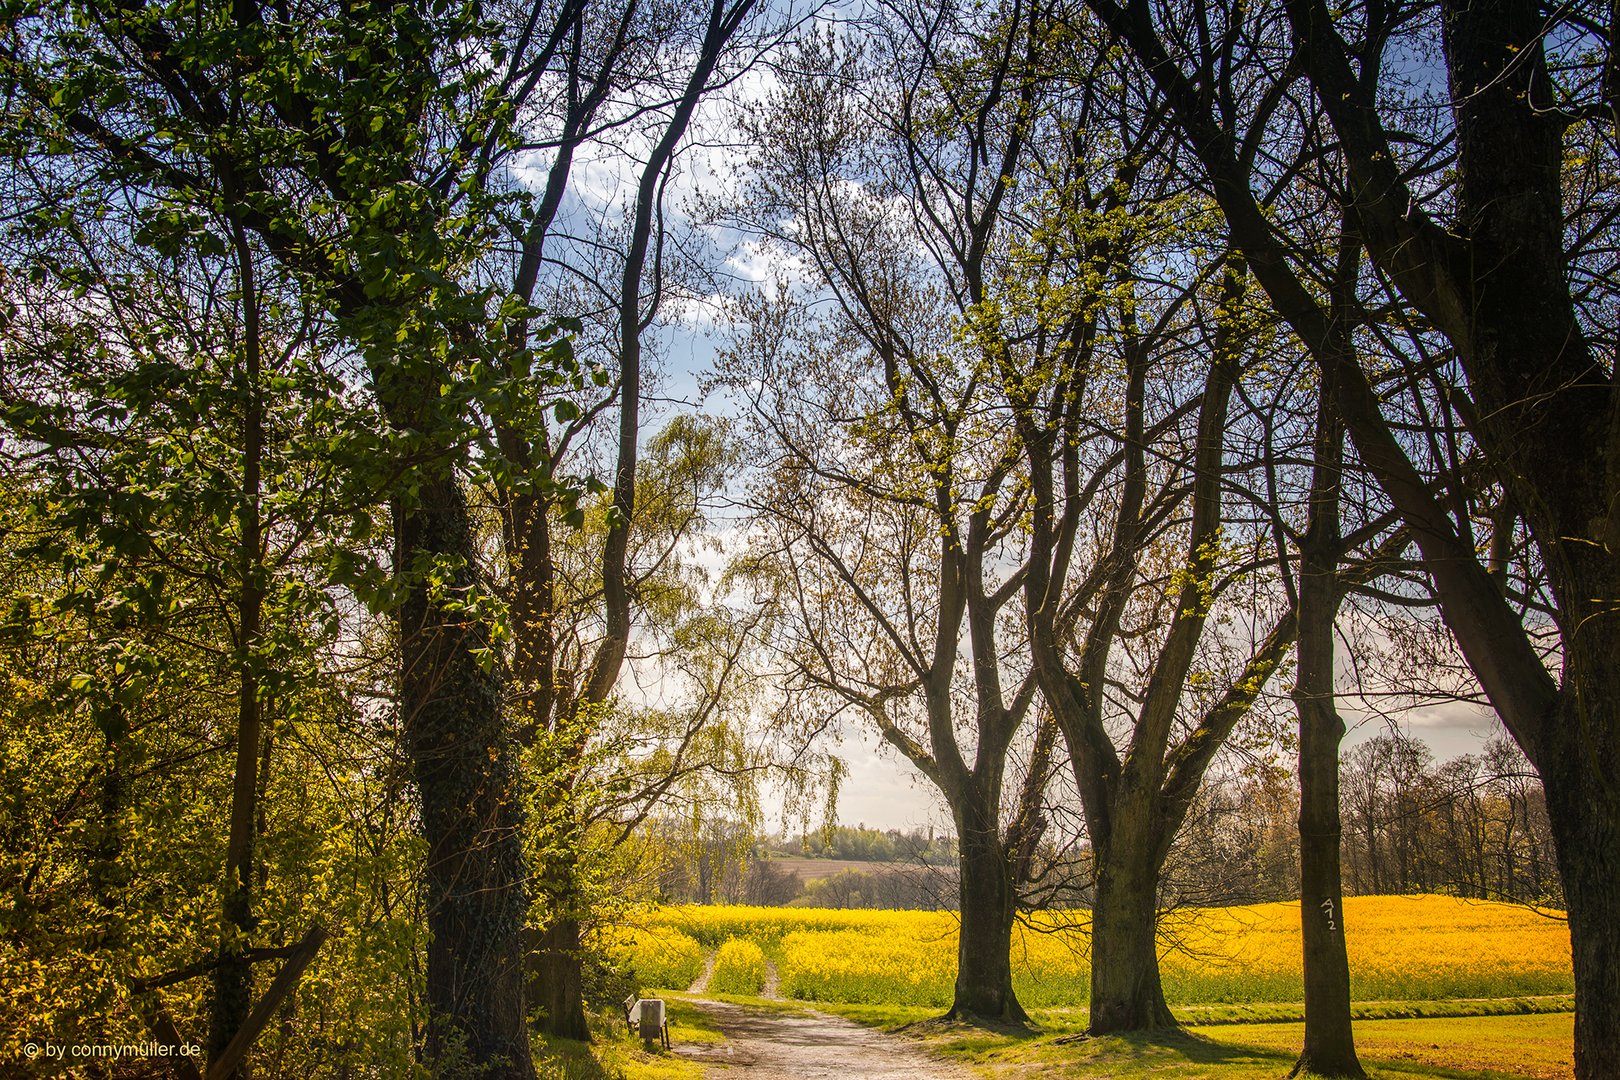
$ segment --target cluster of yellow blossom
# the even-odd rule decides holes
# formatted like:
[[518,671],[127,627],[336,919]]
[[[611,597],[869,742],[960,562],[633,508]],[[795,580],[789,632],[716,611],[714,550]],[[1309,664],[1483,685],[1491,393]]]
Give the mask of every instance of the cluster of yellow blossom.
[[704,948],[689,935],[667,925],[652,924],[647,926],[618,927],[603,931],[600,944],[612,959],[630,964],[641,987],[685,990],[703,970]]
[[[1501,997],[1572,992],[1572,977],[1567,924],[1520,906],[1432,895],[1347,898],[1338,917],[1345,929],[1353,996],[1359,1000]],[[1298,1000],[1301,982],[1300,914],[1297,903],[1278,903],[1177,913],[1165,919],[1160,938],[1172,948],[1162,964],[1168,997],[1182,1001],[1259,1001]]]
[[645,921],[650,925],[666,925],[689,935],[708,947],[717,947],[729,938],[742,938],[758,942],[768,955],[774,955],[784,936],[796,932],[852,931],[879,934],[894,932],[912,934],[919,926],[938,926],[940,933],[954,934],[956,923],[954,914],[929,912],[730,906],[688,906],[656,908]]
[[[1427,895],[1349,898],[1337,916],[1345,928],[1354,996],[1359,1000],[1430,999],[1569,993],[1572,988],[1568,931],[1563,921],[1518,906]],[[732,907],[670,907],[649,913],[652,941],[668,935],[707,946],[736,948],[731,940],[750,942],[779,965],[782,991],[787,997],[829,1001],[933,1005],[949,1004],[956,971],[957,925],[951,913]],[[1299,1001],[1302,994],[1299,904],[1295,902],[1170,912],[1160,920],[1161,974],[1167,998],[1174,1003]],[[1089,991],[1089,914],[1084,912],[1039,913],[1015,928],[1011,951],[1015,989],[1025,1006],[1085,1005]]]
[[764,984],[766,975],[766,960],[758,944],[744,939],[732,938],[723,943],[716,952],[714,966],[708,986],[714,992],[757,996]]
[[780,971],[782,992],[788,996],[807,1000],[899,1004],[938,1004],[948,1001],[956,965],[956,935],[953,927],[948,935],[935,936],[848,930],[790,933],[782,940]]

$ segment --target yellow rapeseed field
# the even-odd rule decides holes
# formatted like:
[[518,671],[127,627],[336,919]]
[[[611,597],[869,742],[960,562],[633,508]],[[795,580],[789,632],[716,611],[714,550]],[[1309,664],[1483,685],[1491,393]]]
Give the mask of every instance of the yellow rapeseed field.
[[[685,987],[700,965],[693,950],[718,948],[730,939],[752,942],[778,966],[782,994],[806,1000],[947,1006],[955,975],[956,921],[950,913],[727,907],[682,907],[655,909],[625,946],[645,986]],[[1566,924],[1517,906],[1429,895],[1349,898],[1343,914],[1352,971],[1352,992],[1357,1000],[1488,998],[1572,992],[1569,941]],[[1281,1003],[1302,999],[1298,903],[1276,903],[1229,908],[1185,910],[1166,915],[1161,928],[1161,972],[1171,1003]],[[1023,1003],[1036,1008],[1081,1005],[1087,1002],[1089,920],[1084,913],[1040,914],[1014,932],[1014,985]]]
[[715,962],[708,988],[716,992],[749,995],[759,994],[766,978],[766,963],[762,950],[754,942],[742,939],[732,938],[723,943],[715,953]]
[[651,925],[616,928],[603,932],[600,943],[608,954],[616,960],[631,963],[641,988],[684,989],[694,981],[703,969],[704,949],[692,937],[667,924],[657,923]]

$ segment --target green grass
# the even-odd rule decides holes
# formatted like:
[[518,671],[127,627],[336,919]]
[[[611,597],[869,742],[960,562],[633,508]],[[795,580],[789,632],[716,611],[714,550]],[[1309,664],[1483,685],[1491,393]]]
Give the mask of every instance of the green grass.
[[829,1013],[833,1010],[822,1008],[819,1004],[791,999],[767,998],[742,994],[706,991],[700,994],[669,992],[663,995],[666,1001],[680,1001],[682,1008],[700,1012],[696,1006],[689,1004],[692,998],[708,999],[735,1004],[758,1010],[774,1012],[790,1015],[802,1015],[812,1009]]
[[637,1041],[627,1036],[621,1024],[616,1031],[597,1031],[591,1043],[561,1039],[536,1038],[535,1063],[539,1080],[698,1080],[703,1075],[700,1068],[661,1050],[644,1050]]
[[[1357,1002],[1351,1006],[1354,1020],[1383,1020],[1524,1015],[1571,1013],[1575,1008],[1572,994],[1533,997],[1374,1001]],[[1197,1005],[1175,1006],[1172,1011],[1184,1024],[1200,1026],[1239,1024],[1304,1022],[1303,1003],[1246,1005]]]
[[[627,1028],[621,1015],[607,1014],[591,1017],[593,1041],[589,1043],[536,1037],[534,1048],[538,1080],[701,1080],[704,1074],[702,1065],[679,1057],[659,1047],[648,1049]],[[665,998],[672,1042],[724,1042],[724,1037],[704,1012],[679,999]]]
[[724,1036],[707,1013],[693,1005],[680,994],[669,994],[664,996],[666,1004],[666,1014],[670,1027],[672,1041],[676,1039],[687,1042],[717,1043],[726,1041]]
[[[1395,1077],[1416,1076],[1469,1077],[1568,1077],[1572,1075],[1573,1013],[1504,1016],[1481,1016],[1361,1021],[1354,1024],[1359,1056],[1372,1075]],[[1269,1052],[1291,1057],[1299,1046],[1303,1025],[1291,1024],[1259,1024],[1192,1029],[1198,1034],[1225,1045],[1260,1053]]]
[[[1138,1034],[1092,1039],[1043,1036],[968,1055],[969,1062],[988,1075],[1028,1078],[1060,1076],[1074,1080],[1131,1080],[1150,1076],[1166,1080],[1277,1080],[1287,1074],[1298,1053],[1300,1024],[1232,1026],[1159,1035]],[[1502,1024],[1503,1017],[1442,1021],[1372,1021],[1368,1024],[1405,1026],[1383,1036],[1378,1048],[1366,1047],[1360,1056],[1371,1080],[1519,1080],[1559,1074],[1522,1069],[1518,1060],[1509,1065],[1493,1051],[1439,1053],[1429,1047],[1440,1034],[1433,1024]],[[1545,1022],[1549,1017],[1515,1017],[1506,1019]],[[1553,1055],[1534,1058],[1535,1064],[1545,1064]],[[1522,1031],[1508,1037],[1523,1038]]]
[[[818,1009],[920,1041],[932,1052],[973,1069],[985,1077],[1080,1080],[1129,1080],[1149,1076],[1162,1080],[1279,1080],[1293,1067],[1304,1029],[1297,1015],[1264,1016],[1259,1010],[1300,1013],[1301,1006],[1179,1008],[1178,1017],[1202,1022],[1181,1033],[1094,1038],[1083,1036],[1087,1018],[1084,1009],[1032,1010],[1035,1026],[1030,1032],[998,1031],[938,1021],[939,1009],[917,1006],[828,1004]],[[1356,1006],[1356,1030],[1361,1060],[1372,1080],[1543,1080],[1571,1076],[1572,1019],[1569,997],[1550,999],[1368,1002]]]
[[[919,1037],[932,1052],[990,1077],[1024,1080],[1134,1080],[1150,1076],[1158,1080],[1281,1080],[1294,1064],[1302,1033],[1302,1024],[1231,1024],[1166,1033],[1089,1038],[1076,1031],[1045,1030],[1027,1035],[1000,1033],[961,1025],[926,1022],[908,1027],[903,1034]],[[1357,1024],[1361,1060],[1372,1080],[1526,1080],[1569,1076],[1570,1014],[1555,1015],[1366,1021]]]

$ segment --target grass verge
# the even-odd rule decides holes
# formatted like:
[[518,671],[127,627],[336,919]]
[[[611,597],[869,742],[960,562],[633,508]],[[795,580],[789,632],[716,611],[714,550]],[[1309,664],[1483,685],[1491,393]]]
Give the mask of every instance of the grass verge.
[[[1279,1080],[1291,1069],[1302,1040],[1303,1026],[1298,1015],[1262,1016],[1261,1011],[1289,1013],[1289,1007],[1209,1006],[1202,1010],[1179,1008],[1176,1013],[1195,1025],[1182,1032],[1087,1038],[1085,1010],[1034,1010],[1035,1028],[1024,1034],[938,1021],[939,1010],[914,1006],[826,1005],[815,1008],[921,1041],[930,1051],[989,1077],[1024,1080],[1062,1077],[1066,1080]],[[1522,999],[1360,1003],[1357,1007],[1356,1033],[1361,1060],[1372,1080],[1567,1080],[1571,1075],[1572,1016],[1567,997]],[[1203,1020],[1188,1015],[1203,1011]]]
[[[701,1064],[683,1059],[659,1047],[645,1048],[639,1038],[628,1030],[621,1016],[605,1014],[591,1017],[592,1043],[536,1037],[534,1045],[535,1061],[539,1080],[699,1080],[705,1074]],[[697,1042],[724,1042],[724,1037],[705,1014],[680,998],[665,997],[672,1041]]]
[[[816,1003],[711,995],[758,1009],[794,1013],[810,1007],[918,1041],[932,1053],[995,1080],[1278,1080],[1291,1070],[1302,1039],[1302,1005],[1178,1007],[1175,1011],[1190,1028],[1181,1032],[1088,1038],[1085,1009],[1032,1010],[1036,1026],[1024,1032],[941,1022],[937,1007]],[[1527,998],[1362,1002],[1355,1007],[1358,1052],[1371,1080],[1568,1080],[1572,1075],[1572,999],[1566,995]],[[703,1015],[685,1001],[671,997],[672,1016],[688,1016],[695,1028]],[[685,1080],[692,1074],[629,1074],[626,1080]]]
[[[1357,1002],[1351,1008],[1355,1021],[1379,1020],[1456,1018],[1573,1013],[1573,994],[1497,999],[1409,1000]],[[1172,1011],[1184,1025],[1199,1027],[1260,1023],[1281,1024],[1304,1022],[1303,1003],[1250,1005],[1222,1004],[1173,1006]],[[940,1016],[940,1008],[928,1006],[790,1002],[848,1018],[867,1025],[891,1031]],[[1036,1027],[1045,1033],[1065,1034],[1084,1031],[1089,1016],[1085,1007],[1030,1010]],[[784,1002],[759,1002],[767,1006],[783,1007]],[[741,1003],[754,1004],[754,999],[735,998]]]
[[[1569,1013],[1454,1017],[1359,1021],[1355,1025],[1358,1054],[1372,1077],[1403,1077],[1534,1078],[1538,1080],[1566,1080],[1572,1076],[1573,1015]],[[1193,1029],[1193,1033],[1233,1048],[1256,1053],[1270,1052],[1291,1060],[1300,1046],[1302,1024],[1256,1024]]]
[[[1569,1013],[1575,1011],[1573,994],[1507,998],[1377,1001],[1357,1002],[1351,1007],[1354,1020],[1381,1020],[1451,1018]],[[1234,1024],[1304,1022],[1303,1003],[1287,1004],[1176,1006],[1172,1010],[1184,1024],[1199,1026]]]

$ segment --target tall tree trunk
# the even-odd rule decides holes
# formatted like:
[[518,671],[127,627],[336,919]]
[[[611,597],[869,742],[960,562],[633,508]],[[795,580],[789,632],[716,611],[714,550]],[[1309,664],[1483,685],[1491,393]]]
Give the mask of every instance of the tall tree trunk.
[[[1610,634],[1607,641],[1572,650],[1566,661],[1566,683],[1586,691],[1563,693],[1554,744],[1541,763],[1549,820],[1556,842],[1571,935],[1575,990],[1575,1075],[1581,1080],[1620,1077],[1620,901],[1615,888],[1620,879],[1620,766],[1615,757],[1613,732],[1620,731],[1620,680],[1613,676],[1620,645]],[[1603,670],[1585,666],[1605,644],[1610,651]],[[1595,732],[1607,733],[1608,747],[1601,746]]]
[[1146,819],[1132,823],[1122,813],[1115,819],[1112,841],[1095,850],[1096,880],[1093,908],[1089,1032],[1094,1036],[1126,1031],[1172,1028],[1178,1026],[1165,1001],[1161,984],[1156,941],[1157,917],[1157,886],[1160,869]]
[[[550,922],[541,929],[528,928],[522,933],[527,1003],[539,1029],[550,1036],[582,1040],[590,1038],[583,1001],[583,954],[575,855],[580,839],[572,823],[570,796],[582,745],[575,743],[575,752],[545,756],[549,764],[527,780],[545,789],[540,801],[553,813],[549,821],[531,823],[531,828],[543,835],[542,849],[553,854],[536,872],[536,907],[550,913]],[[511,522],[505,543],[514,575],[511,612],[515,632],[511,670],[517,698],[518,742],[531,748],[537,740],[555,737],[563,726],[574,722],[574,689],[558,679],[556,652],[555,569],[551,515],[555,507],[549,498],[521,495],[511,500]],[[524,447],[518,460],[526,467],[532,467],[530,450]]]
[[465,497],[453,476],[422,480],[416,500],[394,506],[398,572],[415,573],[423,559],[438,557],[455,568],[442,592],[414,581],[399,608],[402,668],[400,700],[405,738],[421,802],[422,829],[429,846],[425,874],[427,923],[431,936],[427,957],[428,1059],[447,1073],[459,1063],[497,1080],[531,1080],[534,1075],[526,1024],[519,935],[526,907],[523,860],[513,770],[502,721],[499,679],[479,664],[477,651],[490,645],[481,623],[445,607],[472,587],[477,559]]
[[1295,693],[1299,719],[1301,902],[1305,1006],[1304,1045],[1293,1073],[1338,1077],[1364,1077],[1355,1049],[1351,1022],[1349,976],[1344,927],[1340,854],[1338,752],[1345,728],[1333,702],[1333,625],[1337,602],[1331,554],[1324,556],[1311,545],[1303,545],[1300,608],[1299,672]]
[[1301,802],[1299,820],[1301,855],[1301,911],[1304,969],[1305,1017],[1304,1046],[1293,1073],[1338,1077],[1363,1077],[1355,1049],[1351,1021],[1349,975],[1344,928],[1340,855],[1340,828],[1338,798],[1338,750],[1345,728],[1332,700],[1332,606],[1324,612],[1316,608],[1322,598],[1309,598],[1310,580],[1307,576],[1301,586],[1301,639],[1299,645],[1299,682],[1295,694],[1299,712]]
[[[1365,1078],[1354,1046],[1341,879],[1341,819],[1339,793],[1339,749],[1345,729],[1334,699],[1334,626],[1339,605],[1338,573],[1344,430],[1333,404],[1330,370],[1319,395],[1312,484],[1307,531],[1300,543],[1298,669],[1294,694],[1299,721],[1301,913],[1305,1007],[1303,1049],[1291,1075]],[[1336,276],[1331,339],[1336,348],[1350,349],[1349,318],[1361,252],[1345,221]]]
[[590,1038],[584,1003],[584,951],[582,947],[582,896],[576,871],[578,846],[584,842],[570,821],[558,821],[550,847],[554,854],[538,878],[537,908],[548,913],[548,923],[533,936],[533,948],[527,957],[530,1003],[535,1009],[537,1027],[549,1036],[585,1041]]
[[995,810],[986,815],[981,807],[959,815],[959,895],[960,915],[958,969],[952,1006],[947,1016],[953,1019],[978,1019],[1016,1023],[1027,1023],[1028,1017],[1015,996],[1011,976],[1011,933],[1016,914],[1016,891],[1012,862],[1003,843]]
[[[248,1018],[252,1005],[252,970],[244,951],[255,922],[253,887],[262,709],[259,666],[265,593],[260,505],[262,460],[264,448],[264,408],[261,392],[261,335],[253,256],[242,224],[231,223],[242,299],[244,381],[247,393],[242,424],[242,489],[238,510],[239,531],[236,662],[238,677],[238,717],[235,760],[223,889],[223,927],[213,979],[207,1059],[215,1061]],[[227,1076],[236,1080],[249,1080],[252,1066],[244,1059]]]
[[[583,917],[589,913],[578,873],[579,854],[585,839],[574,815],[573,787],[578,778],[587,732],[582,728],[567,739],[572,745],[565,748],[545,775],[533,781],[549,787],[553,819],[538,826],[550,855],[537,875],[537,906],[549,919],[536,938],[536,952],[527,963],[531,998],[540,1006],[536,1012],[536,1027],[548,1036],[584,1041],[590,1038],[583,993],[584,982]],[[569,717],[557,717],[558,726],[569,722]]]
[[579,919],[571,914],[556,918],[538,934],[530,958],[534,1004],[541,1013],[540,1024],[550,1036],[579,1040],[589,1040],[589,1032],[583,1005],[583,976],[581,926]]

